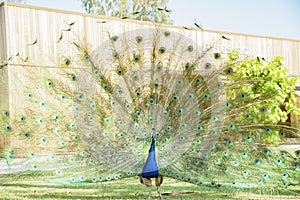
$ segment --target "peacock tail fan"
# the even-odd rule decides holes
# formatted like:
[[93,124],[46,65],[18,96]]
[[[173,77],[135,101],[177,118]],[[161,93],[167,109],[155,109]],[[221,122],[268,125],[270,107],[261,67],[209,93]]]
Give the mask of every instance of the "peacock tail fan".
[[[195,184],[219,188],[284,188],[294,185],[299,185],[299,150],[293,152],[277,148],[265,142],[271,134],[282,140],[289,134],[297,134],[298,130],[287,125],[274,123],[269,118],[271,106],[269,102],[274,98],[274,91],[259,94],[259,89],[270,81],[258,76],[243,80],[236,67],[245,64],[243,59],[229,59],[227,55],[216,52],[214,47],[219,41],[206,48],[178,32],[160,28],[155,28],[130,31],[117,35],[108,34],[108,38],[100,46],[94,47],[78,41],[71,43],[78,49],[78,58],[75,63],[64,56],[64,65],[55,70],[44,70],[27,69],[26,81],[33,84],[25,86],[21,98],[26,102],[11,115],[6,111],[1,112],[1,124],[3,134],[29,146],[33,145],[38,148],[15,149],[11,147],[4,149],[4,157],[12,170],[7,169],[7,173],[11,173],[15,166],[22,166],[22,170],[50,170],[54,177],[48,182],[57,183],[71,183],[100,182],[141,175],[152,140],[152,135],[156,134],[156,157],[159,170],[159,174]],[[23,157],[15,162],[14,157]],[[77,64],[76,68],[68,67]]]

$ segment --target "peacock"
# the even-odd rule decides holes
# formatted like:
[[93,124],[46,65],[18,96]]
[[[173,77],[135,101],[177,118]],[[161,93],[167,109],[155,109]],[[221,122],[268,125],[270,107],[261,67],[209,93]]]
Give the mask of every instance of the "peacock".
[[[6,147],[2,153],[8,166],[2,173],[14,174],[16,168],[21,168],[22,173],[39,170],[48,170],[54,173],[54,177],[47,181],[51,183],[72,184],[105,182],[130,177],[138,177],[141,183],[149,188],[149,198],[151,198],[151,180],[155,181],[158,197],[163,198],[159,188],[163,185],[163,177],[168,177],[200,186],[222,189],[233,188],[237,189],[252,188],[276,188],[283,191],[300,184],[300,151],[296,149],[291,150],[278,148],[279,142],[290,136],[298,136],[298,129],[283,122],[277,122],[271,115],[271,109],[279,109],[269,103],[277,96],[282,94],[281,86],[269,79],[267,73],[272,73],[268,67],[270,63],[277,63],[280,68],[280,59],[275,59],[268,61],[256,57],[250,61],[261,69],[260,73],[245,78],[241,68],[250,68],[246,61],[252,58],[242,58],[235,49],[229,54],[218,52],[215,46],[221,42],[231,42],[227,36],[219,36],[208,45],[200,44],[178,31],[161,27],[134,30],[115,35],[107,31],[107,39],[100,44],[90,44],[79,38],[71,43],[77,50],[77,57],[62,56],[56,68],[44,68],[28,67],[22,73],[22,80],[31,83],[23,87],[20,105],[13,111],[3,109],[1,115],[2,136],[11,138],[14,142]],[[276,89],[262,94],[259,89],[276,84]]]

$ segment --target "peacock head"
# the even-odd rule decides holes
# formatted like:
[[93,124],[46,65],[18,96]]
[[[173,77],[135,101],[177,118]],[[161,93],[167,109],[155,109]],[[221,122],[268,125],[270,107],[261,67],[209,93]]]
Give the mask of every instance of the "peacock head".
[[153,139],[155,140],[157,136],[157,134],[155,133],[153,133],[152,136]]
[[152,130],[153,132],[152,136],[152,140],[155,140],[157,137],[158,136],[156,132],[155,133],[155,128],[153,126]]

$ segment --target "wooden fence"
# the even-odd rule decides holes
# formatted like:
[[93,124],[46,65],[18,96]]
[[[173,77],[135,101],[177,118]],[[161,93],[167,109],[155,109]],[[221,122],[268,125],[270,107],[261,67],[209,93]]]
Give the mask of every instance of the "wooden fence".
[[[285,58],[285,64],[291,74],[300,74],[300,40],[268,37],[198,29],[196,28],[185,28],[177,26],[161,25],[145,22],[107,17],[52,9],[31,6],[6,2],[0,4],[0,65],[9,60],[8,65],[0,69],[0,89],[1,93],[0,98],[0,109],[8,109],[12,116],[24,101],[24,91],[28,88],[25,86],[31,83],[27,76],[30,68],[45,68],[52,69],[51,74],[57,74],[60,63],[67,57],[71,60],[76,59],[76,47],[68,45],[74,41],[85,39],[88,43],[93,44],[92,48],[96,48],[104,41],[108,38],[108,33],[115,35],[128,31],[145,28],[158,27],[174,31],[179,32],[200,44],[199,45],[206,46],[221,37],[221,35],[231,38],[231,41],[223,40],[215,47],[217,51],[225,52],[236,47],[243,54],[249,56],[257,56],[269,59],[277,56],[281,56]],[[0,149],[12,142],[7,139],[0,136]],[[70,65],[70,69],[75,69],[79,66],[74,65]]]

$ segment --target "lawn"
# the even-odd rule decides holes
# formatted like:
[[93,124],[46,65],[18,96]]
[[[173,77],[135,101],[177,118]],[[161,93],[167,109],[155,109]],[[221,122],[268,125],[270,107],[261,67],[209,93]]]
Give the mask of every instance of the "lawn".
[[[148,199],[148,189],[141,184],[138,177],[122,179],[116,181],[97,183],[69,184],[67,185],[50,183],[45,180],[51,179],[51,175],[43,172],[35,172],[22,174],[16,178],[15,176],[2,175],[0,186],[0,199],[44,199],[42,200],[51,199],[73,199],[77,200],[90,199]],[[300,199],[300,186],[288,188],[289,190],[279,192],[279,191],[271,189],[266,190],[260,189],[228,189],[230,188],[220,189],[194,185],[189,183],[181,182],[177,180],[169,178],[165,178],[161,190],[164,199],[230,199],[295,199]],[[152,187],[152,199],[158,199],[155,187]]]

